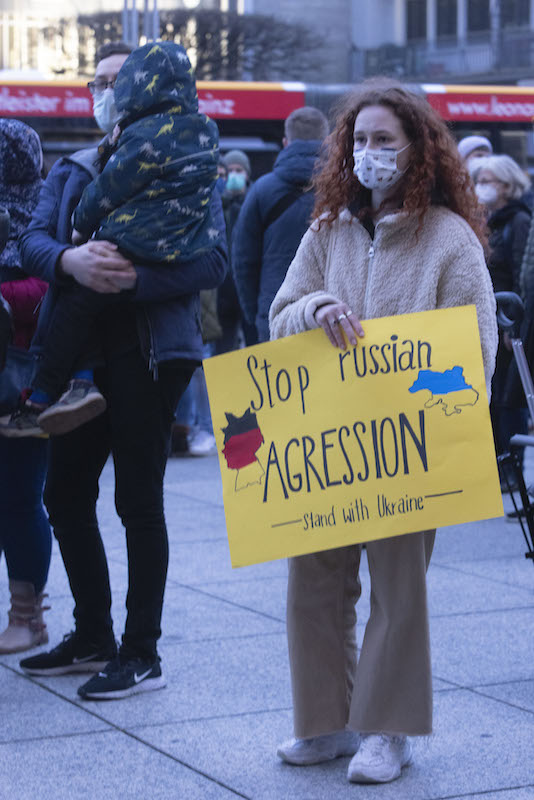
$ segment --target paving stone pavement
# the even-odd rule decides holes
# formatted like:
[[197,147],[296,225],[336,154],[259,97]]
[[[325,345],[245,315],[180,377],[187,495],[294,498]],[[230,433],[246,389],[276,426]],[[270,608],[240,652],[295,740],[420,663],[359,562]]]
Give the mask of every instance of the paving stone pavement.
[[[279,561],[232,571],[230,564],[217,458],[170,459],[166,480],[166,507],[171,545],[171,555],[160,651],[169,686],[163,690],[118,701],[91,703],[76,699],[80,676],[30,679],[20,673],[17,656],[0,656],[0,800],[87,800],[91,799],[228,800],[238,797],[259,800],[346,800],[456,800],[533,800],[534,792],[534,565],[524,558],[525,547],[518,525],[499,519],[440,530],[428,576],[433,651],[435,727],[433,736],[415,742],[415,761],[394,784],[379,786],[355,786],[346,781],[347,758],[315,767],[297,768],[283,764],[275,757],[277,743],[291,735],[291,702],[285,631],[286,563]],[[123,627],[127,566],[124,536],[113,506],[113,471],[108,463],[102,479],[99,516],[110,564],[116,633]],[[52,609],[47,615],[52,646],[72,627],[72,602],[60,554],[55,545],[48,586]],[[358,633],[360,641],[369,608],[369,581],[364,558]],[[0,610],[7,609],[7,580],[3,562],[0,566]],[[534,456],[529,454],[527,473],[534,476]]]

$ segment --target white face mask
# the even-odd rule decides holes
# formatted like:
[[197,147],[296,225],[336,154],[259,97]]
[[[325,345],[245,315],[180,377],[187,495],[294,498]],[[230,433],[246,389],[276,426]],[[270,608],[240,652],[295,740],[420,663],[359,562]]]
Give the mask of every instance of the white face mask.
[[478,198],[481,203],[487,205],[492,205],[497,201],[498,197],[498,191],[496,187],[492,184],[486,183],[488,184],[476,184],[475,189]]
[[394,185],[401,177],[405,171],[399,169],[397,165],[397,155],[411,146],[409,144],[397,151],[390,149],[373,150],[368,148],[353,150],[354,164],[354,173],[362,185],[369,189],[386,189]]
[[93,100],[93,115],[100,129],[111,135],[115,126],[119,120],[119,115],[115,106],[114,91],[112,88],[107,88],[102,92],[94,95]]

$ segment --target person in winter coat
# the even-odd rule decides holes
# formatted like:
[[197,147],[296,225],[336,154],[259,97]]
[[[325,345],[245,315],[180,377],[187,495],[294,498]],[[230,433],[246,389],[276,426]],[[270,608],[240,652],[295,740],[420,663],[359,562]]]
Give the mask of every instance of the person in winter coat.
[[[0,440],[0,551],[5,553],[11,598],[8,627],[0,635],[0,653],[20,652],[49,641],[43,618],[43,592],[47,579],[51,553],[51,533],[42,498],[47,459],[47,442],[41,438],[21,441]],[[9,305],[13,327],[13,346],[27,351],[36,327],[39,307],[48,285],[38,278],[29,276],[22,269],[17,240],[30,222],[31,215],[37,203],[42,183],[41,175],[43,158],[39,137],[32,128],[17,120],[0,118],[0,201],[9,212],[11,221],[9,238],[0,258],[0,292]]]
[[[215,354],[221,354],[235,349],[239,346],[241,333],[246,346],[257,344],[256,325],[248,322],[243,315],[236,289],[231,261],[230,267],[224,282],[217,292],[217,305],[218,315],[222,328],[222,335],[215,344]],[[235,227],[242,207],[251,185],[251,167],[249,158],[243,150],[235,149],[226,153],[220,161],[225,170],[226,174],[222,198],[226,227],[227,241],[230,254]]]
[[[349,96],[328,142],[327,156],[315,181],[314,221],[305,235],[270,309],[270,329],[273,340],[320,326],[336,349],[356,345],[366,326],[360,320],[472,304],[476,304],[486,380],[491,381],[497,344],[496,306],[481,242],[485,231],[472,184],[445,124],[423,98],[392,82],[378,81],[363,85],[359,93]],[[278,753],[283,760],[300,766],[352,754],[347,777],[352,782],[377,783],[395,780],[412,759],[408,736],[426,736],[432,732],[432,682],[425,578],[435,539],[434,530],[367,542],[372,597],[371,612],[356,665],[355,605],[361,591],[358,576],[361,546],[355,545],[290,559],[287,615],[296,738],[280,746]]]
[[[513,159],[506,155],[495,155],[477,159],[471,170],[478,198],[488,211],[489,247],[488,265],[495,292],[510,291],[521,294],[521,267],[531,222],[531,208],[524,198],[531,185],[530,179]],[[528,433],[528,414],[525,397],[511,350],[509,338],[505,334],[500,336],[497,363],[492,385],[491,414],[498,453],[509,452],[509,440],[513,434]],[[509,487],[515,488],[513,476],[503,476],[502,487],[506,492]],[[530,328],[528,317],[524,322],[523,330]],[[524,448],[518,450],[518,456],[522,462]],[[531,314],[530,303],[527,313]]]
[[[74,599],[75,630],[51,650],[21,661],[21,668],[29,674],[52,675],[86,672],[96,674],[77,691],[87,700],[119,698],[164,687],[165,681],[157,650],[168,561],[168,541],[163,502],[163,483],[174,410],[203,354],[199,309],[199,290],[218,287],[227,271],[222,208],[218,193],[212,194],[211,211],[220,235],[216,248],[191,260],[158,266],[125,259],[112,243],[92,240],[78,247],[71,246],[72,214],[85,188],[99,172],[97,147],[58,160],[47,177],[29,227],[21,239],[22,262],[26,271],[49,282],[32,348],[39,353],[53,313],[58,291],[73,281],[101,293],[128,288],[130,300],[106,309],[98,318],[103,360],[94,373],[95,383],[107,402],[107,411],[69,434],[50,437],[45,502],[64,563]],[[110,454],[114,461],[116,509],[126,531],[128,558],[127,618],[121,644],[117,651],[111,615],[111,594],[107,561],[95,512],[100,475]],[[110,134],[117,121],[112,103],[104,103],[100,95],[110,91],[127,56],[124,44],[108,43],[100,50],[95,79],[94,109],[99,121]]]
[[[133,51],[122,66],[114,88],[115,105],[120,118],[118,125],[120,133],[107,162],[100,173],[86,188],[74,213],[73,244],[82,244],[94,234],[97,241],[104,240],[115,244],[124,257],[160,267],[190,260],[214,248],[220,233],[213,223],[209,201],[217,178],[218,134],[216,124],[198,112],[198,100],[189,60],[183,47],[171,42],[149,43]],[[98,314],[111,303],[128,301],[128,294],[99,294],[74,285],[64,289],[57,299],[53,319],[33,383],[34,391],[25,405],[0,432],[6,436],[30,436],[38,434],[41,428],[51,434],[66,433],[105,411],[105,400],[94,384],[92,370],[98,349],[89,337]]]
[[259,341],[269,341],[269,308],[309,224],[314,201],[313,192],[307,192],[323,140],[328,133],[328,123],[321,111],[312,107],[303,107],[292,112],[285,122],[284,148],[276,159],[273,171],[259,178],[248,193],[234,229],[232,248],[232,269],[243,314],[250,323],[255,323]]

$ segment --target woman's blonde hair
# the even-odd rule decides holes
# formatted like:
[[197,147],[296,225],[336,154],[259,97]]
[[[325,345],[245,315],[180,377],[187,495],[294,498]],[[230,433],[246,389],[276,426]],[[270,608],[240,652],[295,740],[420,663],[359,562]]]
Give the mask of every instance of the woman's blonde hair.
[[518,199],[531,187],[531,180],[514,159],[507,155],[493,155],[474,159],[468,167],[474,182],[476,183],[481,170],[488,170],[502,183],[511,187],[510,199]]

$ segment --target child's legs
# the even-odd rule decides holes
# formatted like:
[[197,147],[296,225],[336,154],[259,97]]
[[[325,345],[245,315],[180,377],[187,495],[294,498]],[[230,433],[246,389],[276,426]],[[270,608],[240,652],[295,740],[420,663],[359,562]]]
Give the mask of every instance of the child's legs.
[[95,320],[99,313],[110,305],[119,302],[120,294],[100,294],[78,284],[59,291],[42,354],[33,383],[34,388],[45,393],[54,401],[62,393],[75,368],[94,366],[95,351],[96,347],[92,334]]

